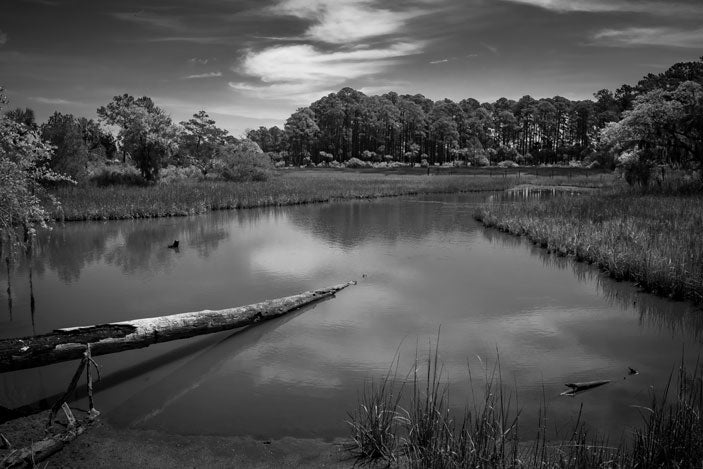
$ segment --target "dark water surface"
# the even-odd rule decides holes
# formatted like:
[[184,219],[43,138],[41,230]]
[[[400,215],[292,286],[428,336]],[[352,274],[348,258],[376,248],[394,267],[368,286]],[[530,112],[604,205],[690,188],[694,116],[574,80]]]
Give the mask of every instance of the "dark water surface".
[[[31,267],[36,311],[31,315],[28,265],[20,265],[11,277],[12,309],[8,302],[6,273],[0,274],[0,337],[24,336],[67,327],[247,304],[356,279],[360,284],[308,309],[249,329],[194,338],[98,358],[104,379],[97,386],[96,406],[114,426],[156,429],[179,434],[251,435],[267,439],[286,436],[331,438],[346,435],[346,412],[352,410],[366,381],[384,377],[398,349],[401,375],[411,370],[418,349],[422,359],[441,325],[440,354],[452,402],[458,409],[471,400],[467,369],[470,365],[477,393],[500,354],[502,379],[523,410],[523,432],[531,438],[540,400],[546,400],[551,426],[568,428],[583,402],[585,419],[595,427],[620,435],[642,420],[636,405],[647,405],[650,389],[661,390],[684,351],[693,361],[701,350],[701,312],[690,305],[641,294],[630,284],[611,282],[589,266],[552,256],[522,239],[485,229],[472,219],[473,208],[486,194],[389,199],[255,210],[219,212],[188,218],[72,224],[57,228],[41,241]],[[0,375],[0,406],[17,407],[59,392],[68,384],[76,362]],[[559,396],[565,382],[613,379],[613,383],[572,398]],[[180,240],[179,252],[165,248],[174,239]],[[628,365],[641,372],[626,378]]]

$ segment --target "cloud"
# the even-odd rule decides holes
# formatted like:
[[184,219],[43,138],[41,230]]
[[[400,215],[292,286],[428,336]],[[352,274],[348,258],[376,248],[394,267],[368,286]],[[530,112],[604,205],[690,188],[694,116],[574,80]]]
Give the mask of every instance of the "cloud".
[[116,12],[110,13],[110,16],[119,20],[154,27],[165,29],[171,29],[182,30],[184,27],[180,19],[176,17],[148,12],[144,10],[138,10],[140,11],[122,12]]
[[699,14],[703,13],[703,7],[699,4],[673,0],[668,2],[662,1],[632,0],[502,0],[508,2],[529,5],[562,13],[575,12],[622,12],[645,13],[656,15],[682,15]]
[[221,77],[222,73],[218,71],[219,72],[213,72],[184,76],[183,79],[195,79],[206,78]]
[[449,59],[439,59],[441,60],[430,61],[429,64],[438,64],[445,63],[449,61]]
[[417,9],[410,9],[406,11],[395,11],[384,8],[375,8],[371,0],[283,0],[272,9],[276,14],[286,14],[314,22],[307,30],[305,36],[310,39],[333,44],[346,44],[366,39],[394,34],[402,30],[408,20],[423,14],[423,10]]
[[[160,42],[185,42],[197,44],[232,44],[237,38],[230,36],[168,36],[166,37],[158,37],[146,39],[147,42],[157,43]],[[136,40],[141,42],[141,39]]]
[[7,34],[0,30],[0,46],[1,46],[7,43],[8,38]]
[[606,29],[594,34],[590,45],[594,45],[614,47],[662,46],[684,48],[703,48],[703,28],[692,30],[683,30],[667,27],[633,27],[619,30],[613,29]]
[[211,59],[207,58],[204,58],[195,57],[188,59],[188,63],[195,65],[195,64],[206,65],[209,61]]
[[357,49],[327,52],[322,51],[308,44],[275,46],[256,52],[250,51],[243,60],[241,70],[234,70],[258,78],[262,83],[229,83],[233,89],[252,93],[264,98],[279,99],[283,98],[296,101],[330,92],[349,80],[372,76],[385,71],[396,59],[421,52],[421,45],[417,43],[398,43],[386,47]]
[[81,104],[77,102],[60,98],[49,98],[38,96],[36,97],[29,97],[30,100],[41,103],[45,104],[62,105],[68,105]]
[[482,42],[479,44],[495,55],[499,55],[499,51],[498,47]]

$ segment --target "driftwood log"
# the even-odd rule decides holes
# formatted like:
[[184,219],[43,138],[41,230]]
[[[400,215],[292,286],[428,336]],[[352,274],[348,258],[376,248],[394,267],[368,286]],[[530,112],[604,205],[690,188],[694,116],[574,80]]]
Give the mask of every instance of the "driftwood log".
[[0,373],[42,366],[83,357],[86,350],[86,344],[90,344],[92,356],[107,354],[127,350],[147,347],[153,344],[243,327],[286,314],[303,306],[333,295],[339,291],[357,283],[353,281],[346,283],[241,307],[213,311],[209,310],[133,320],[99,325],[58,329],[50,333],[38,336],[0,340]]
[[564,385],[570,388],[570,389],[561,393],[561,395],[572,396],[578,393],[598,387],[607,384],[611,382],[611,380],[597,380],[595,381],[583,382],[571,383],[567,383]]
[[66,414],[68,422],[67,428],[57,433],[48,434],[45,438],[30,445],[10,452],[7,456],[0,461],[0,468],[4,469],[9,468],[40,467],[36,464],[45,460],[62,449],[71,442],[84,433],[95,420],[95,415],[91,414],[80,422],[76,420],[67,404],[63,404],[62,408]]

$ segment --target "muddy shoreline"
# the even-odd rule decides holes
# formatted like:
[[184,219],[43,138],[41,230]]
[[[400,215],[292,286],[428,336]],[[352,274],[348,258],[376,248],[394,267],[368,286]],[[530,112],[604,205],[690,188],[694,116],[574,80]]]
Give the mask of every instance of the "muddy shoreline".
[[[99,420],[82,435],[44,462],[40,463],[38,467],[57,468],[87,468],[104,467],[127,468],[144,467],[167,468],[198,467],[277,468],[303,468],[307,467],[352,468],[355,462],[344,448],[345,440],[324,441],[319,439],[284,438],[277,440],[260,440],[244,437],[197,435],[177,435],[151,430],[127,429],[116,429],[104,421]],[[46,412],[6,422],[0,426],[0,433],[4,434],[16,449],[35,442],[44,437],[44,428]],[[0,449],[0,461],[12,450]],[[78,419],[81,412],[75,412]]]

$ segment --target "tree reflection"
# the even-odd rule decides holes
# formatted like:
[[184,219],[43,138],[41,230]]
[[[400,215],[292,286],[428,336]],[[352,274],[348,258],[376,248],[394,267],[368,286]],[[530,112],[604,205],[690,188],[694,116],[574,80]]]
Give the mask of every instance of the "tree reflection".
[[469,231],[474,229],[475,223],[472,219],[472,199],[485,196],[472,196],[454,197],[452,201],[447,202],[434,200],[410,199],[385,200],[381,203],[369,200],[320,205],[302,210],[289,210],[289,219],[298,228],[308,231],[328,242],[346,248],[354,248],[372,239],[395,242],[401,239],[423,239],[434,233],[446,234],[455,231]]

